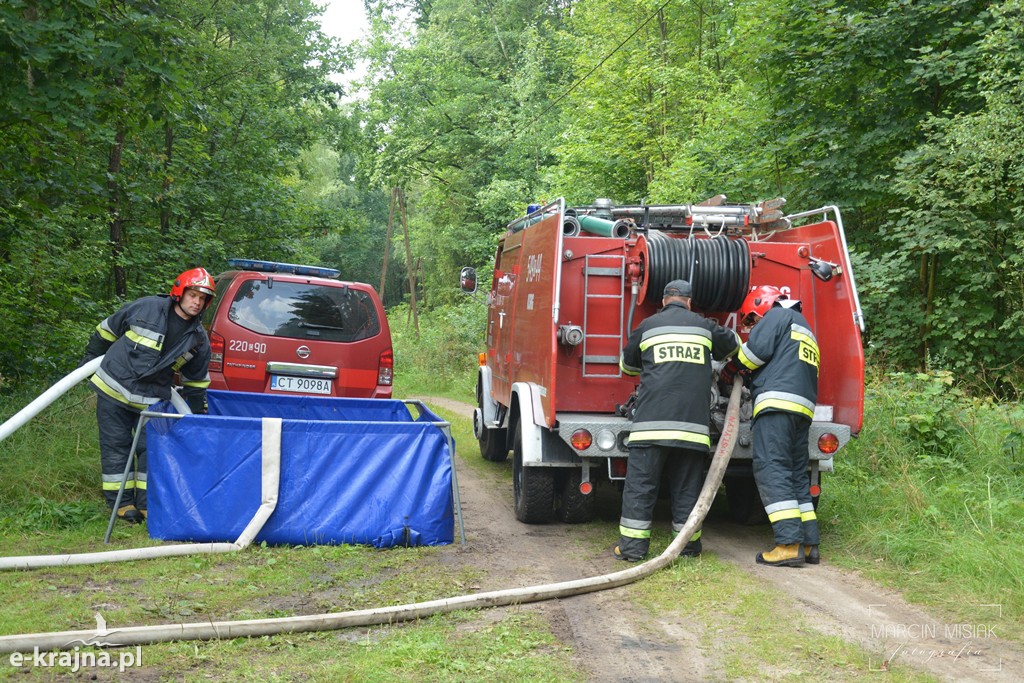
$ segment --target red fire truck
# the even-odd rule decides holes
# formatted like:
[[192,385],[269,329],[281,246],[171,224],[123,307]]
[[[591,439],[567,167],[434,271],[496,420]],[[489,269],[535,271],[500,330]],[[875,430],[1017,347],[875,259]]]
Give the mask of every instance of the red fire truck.
[[[484,459],[501,463],[512,451],[515,517],[524,523],[585,522],[593,517],[594,487],[611,482],[621,486],[628,463],[628,402],[638,379],[621,373],[618,358],[631,329],[658,310],[664,285],[675,279],[688,279],[694,287],[693,309],[736,330],[739,306],[752,286],[773,285],[803,302],[802,311],[814,329],[821,353],[818,405],[811,430],[808,484],[815,502],[820,493],[821,473],[832,471],[834,455],[861,429],[864,389],[863,320],[839,209],[835,205],[784,216],[783,198],[750,205],[729,204],[722,195],[698,204],[619,206],[602,199],[589,206],[567,208],[563,199],[541,207],[531,206],[526,215],[511,222],[498,244],[489,296],[485,352],[480,354],[473,427]],[[726,497],[734,519],[750,524],[763,519],[763,510],[751,473],[750,403],[747,396],[739,438],[725,480]],[[728,398],[712,388],[712,442],[723,425]],[[462,269],[462,290],[475,292],[477,274],[474,268]]]

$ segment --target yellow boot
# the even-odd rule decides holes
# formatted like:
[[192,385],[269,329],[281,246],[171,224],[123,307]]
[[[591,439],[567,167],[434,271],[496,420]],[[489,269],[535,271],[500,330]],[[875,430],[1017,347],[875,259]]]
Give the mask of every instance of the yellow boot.
[[802,544],[797,543],[777,546],[767,553],[759,553],[756,557],[756,562],[760,564],[764,564],[772,566],[799,566],[805,564],[805,556]]

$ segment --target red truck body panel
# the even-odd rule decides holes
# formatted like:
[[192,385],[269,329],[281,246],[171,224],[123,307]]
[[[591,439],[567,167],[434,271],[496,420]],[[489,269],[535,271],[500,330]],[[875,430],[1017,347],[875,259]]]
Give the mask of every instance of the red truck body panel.
[[[861,337],[862,318],[839,211],[835,206],[783,217],[781,198],[756,205],[726,205],[720,196],[701,204],[615,207],[605,201],[567,211],[561,199],[512,222],[499,241],[489,295],[485,362],[478,375],[478,405],[472,421],[485,460],[502,461],[513,451],[513,506],[518,520],[538,524],[554,517],[570,523],[589,520],[592,513],[591,479],[623,480],[627,464],[630,417],[625,407],[640,378],[622,374],[618,360],[630,331],[661,307],[662,289],[670,279],[689,279],[694,286],[693,309],[736,330],[742,301],[753,286],[774,285],[802,303],[802,310],[818,340],[820,353],[818,401],[809,444],[809,484],[813,496],[820,495],[820,471],[831,471],[833,456],[861,429],[864,403],[864,356]],[[752,477],[749,393],[726,483],[726,493],[737,522],[763,511]],[[712,439],[723,424],[727,399],[713,386],[710,394]],[[466,268],[462,284],[465,291],[475,291],[476,269]]]
[[[746,290],[759,285],[775,285],[803,303],[802,309],[818,339],[821,356],[819,394],[820,420],[846,425],[854,436],[862,429],[864,360],[859,306],[841,225],[826,219],[833,206],[820,210],[821,221],[795,226],[786,218],[759,232],[740,219],[732,218],[739,227],[728,231],[674,224],[662,229],[655,225],[633,230],[625,237],[566,232],[564,205],[558,202],[513,223],[499,242],[489,297],[486,364],[490,371],[489,399],[505,409],[513,404],[514,383],[531,385],[534,423],[556,431],[562,414],[614,415],[636,386],[637,378],[622,374],[617,362],[630,330],[661,307],[661,284],[649,271],[667,266],[654,264],[655,248],[665,250],[666,240],[707,240],[725,235],[729,244],[743,240],[749,253],[749,279],[729,297],[737,310]],[[736,330],[738,311],[705,311],[695,296],[694,309]],[[820,260],[832,269],[829,277],[816,276],[811,267]],[[569,344],[560,335],[568,328],[576,328],[581,339]],[[671,267],[700,268],[692,262]]]

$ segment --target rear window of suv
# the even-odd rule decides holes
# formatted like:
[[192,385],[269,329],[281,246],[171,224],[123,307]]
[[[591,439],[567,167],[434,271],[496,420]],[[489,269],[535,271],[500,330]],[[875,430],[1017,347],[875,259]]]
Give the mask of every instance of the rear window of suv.
[[369,293],[348,287],[326,287],[313,284],[252,279],[241,282],[229,306],[228,317],[231,321],[255,333],[273,336],[339,342],[354,342],[372,337],[380,333],[380,321]]

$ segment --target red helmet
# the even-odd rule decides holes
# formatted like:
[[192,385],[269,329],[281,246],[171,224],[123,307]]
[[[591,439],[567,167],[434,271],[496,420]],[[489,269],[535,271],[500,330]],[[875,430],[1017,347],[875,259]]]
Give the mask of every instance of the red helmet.
[[789,297],[776,287],[768,285],[764,285],[756,287],[748,294],[740,308],[741,320],[746,318],[752,314],[756,314],[762,318],[777,300],[783,300]]
[[209,295],[204,304],[204,310],[212,301],[215,295],[215,291],[213,279],[203,267],[199,267],[182,272],[176,279],[170,291],[170,298],[178,302],[186,289],[195,289],[203,293]]

